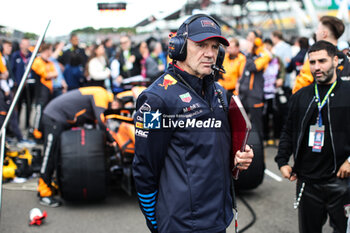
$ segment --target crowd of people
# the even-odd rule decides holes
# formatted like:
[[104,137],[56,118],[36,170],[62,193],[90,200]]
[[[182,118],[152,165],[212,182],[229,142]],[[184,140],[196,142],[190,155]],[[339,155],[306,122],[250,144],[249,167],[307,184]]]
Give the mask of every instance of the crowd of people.
[[[78,35],[72,34],[68,45],[61,42],[55,44],[45,43],[41,46],[8,128],[20,143],[35,143],[27,139],[31,137],[37,143],[43,142],[43,124],[47,128],[53,127],[46,118],[49,113],[46,107],[64,103],[56,99],[64,93],[79,89],[74,96],[85,95],[84,87],[100,87],[115,95],[124,90],[124,81],[131,77],[140,77],[144,86],[156,82],[139,98],[137,106],[139,119],[143,118],[143,107],[152,105],[152,109],[174,109],[194,99],[208,103],[211,108],[219,104],[223,109],[232,95],[238,95],[249,116],[253,126],[264,146],[279,146],[276,161],[284,177],[290,180],[298,179],[297,187],[300,203],[299,216],[300,232],[310,232],[318,226],[322,226],[326,211],[331,215],[331,226],[339,232],[344,232],[344,217],[338,217],[343,203],[339,201],[334,202],[334,208],[326,209],[321,205],[315,205],[316,199],[325,202],[328,197],[319,196],[320,190],[328,188],[342,199],[346,199],[344,188],[347,184],[339,183],[336,177],[345,178],[350,175],[349,151],[343,150],[334,142],[330,116],[330,109],[328,96],[338,81],[338,85],[334,90],[342,96],[350,76],[349,53],[349,43],[345,41],[338,41],[345,29],[343,22],[335,17],[323,15],[312,39],[303,36],[290,38],[281,31],[276,30],[268,34],[258,30],[248,31],[246,38],[233,36],[227,39],[222,36],[217,23],[210,17],[201,15],[185,21],[179,29],[177,36],[170,38],[171,46],[153,38],[136,43],[130,35],[121,35],[119,41],[115,42],[108,38],[101,43],[95,43],[84,48],[80,47]],[[175,150],[183,151],[183,145],[178,146],[182,138],[189,137],[188,141],[195,140],[192,134],[180,132],[176,142],[173,132],[154,133],[150,130],[138,135],[136,142],[136,158],[134,162],[134,175],[141,206],[160,195],[161,201],[158,208],[163,208],[171,202],[165,191],[170,189],[174,194],[182,188],[174,189],[176,180],[169,187],[162,173],[171,172],[167,179],[176,179],[171,166],[178,166],[174,161],[164,161],[164,155],[182,158]],[[28,63],[31,53],[29,39],[22,38],[18,50],[14,51],[12,42],[3,39],[1,44],[0,75],[0,118],[2,123]],[[202,68],[196,63],[203,55],[213,58],[210,62],[215,64],[216,54],[220,45],[226,50],[222,66],[225,71],[215,77],[219,85],[212,90],[211,80],[205,79],[212,71],[211,65]],[[182,225],[187,219],[176,222],[169,213],[169,209],[164,209],[163,218],[157,219],[148,215],[147,208],[142,207],[150,230],[155,233],[159,224],[162,228],[191,229],[192,225]],[[202,150],[217,156],[217,151],[223,151],[224,160],[230,145],[225,143],[228,136],[223,134],[221,140],[217,133],[207,140],[218,140],[224,144],[215,147],[214,142],[208,147],[198,144],[196,155]],[[253,151],[248,147],[246,152],[238,153],[236,165],[244,170],[249,167]],[[310,84],[315,84],[316,102],[320,102],[318,114],[308,112],[313,104],[313,89]],[[178,82],[184,82],[183,89],[168,91],[168,87]],[[223,226],[232,220],[227,218],[215,228],[215,232],[225,232]],[[51,169],[42,177],[41,184],[49,186]],[[200,158],[204,162],[208,162],[208,167],[203,167],[207,172],[216,159],[208,155],[207,160]],[[19,128],[20,114],[25,114],[24,131]],[[215,29],[201,28],[204,32],[198,32],[201,23],[205,22]],[[214,115],[221,119],[221,113],[208,109],[207,115]],[[294,153],[295,167],[288,165],[289,157]],[[314,153],[319,153],[323,158],[315,163]],[[51,199],[45,203],[54,206],[59,204]],[[309,121],[304,124],[303,115],[310,115]],[[226,93],[226,98],[215,99],[221,93]],[[113,102],[113,98],[106,98],[106,106]],[[30,122],[31,111],[35,111],[34,121]],[[199,218],[198,222],[203,225],[210,223]],[[230,182],[223,181],[228,193]],[[206,93],[215,92],[215,96],[204,97]],[[301,101],[311,99],[309,107]],[[177,171],[180,178],[183,175],[180,170],[180,164]],[[333,151],[334,159],[326,155]],[[22,113],[23,104],[26,104],[26,112]],[[194,180],[189,183],[183,185],[196,185]],[[344,120],[337,115],[338,123]],[[159,142],[164,142],[164,148],[159,146]],[[198,191],[208,186],[198,186]],[[329,108],[322,108],[327,101]],[[297,160],[297,153],[304,155]],[[231,216],[230,211],[226,210],[227,217]],[[224,201],[217,197],[218,204]],[[338,132],[344,132],[336,125]],[[215,208],[207,211],[213,214]],[[166,145],[172,144],[171,151]],[[316,134],[321,138],[312,138]],[[180,196],[186,195],[187,189]],[[196,104],[190,108],[198,108]],[[162,170],[164,165],[168,170]],[[226,171],[226,167],[219,167]],[[333,98],[333,92],[329,98]]]
[[[155,80],[166,68],[166,56],[163,51],[163,45],[158,41],[152,38],[137,44],[133,43],[129,35],[120,36],[119,47],[112,44],[109,38],[100,43],[95,43],[83,48],[80,43],[77,35],[72,34],[68,44],[58,42],[54,44],[43,42],[33,63],[25,85],[8,126],[9,132],[7,140],[18,147],[32,147],[38,144],[43,145],[43,162],[40,174],[38,189],[39,198],[41,204],[53,207],[59,206],[61,202],[53,197],[54,189],[51,183],[57,163],[61,131],[67,130],[75,126],[81,126],[87,123],[99,122],[99,128],[104,129],[110,142],[114,140],[106,130],[105,121],[100,117],[107,108],[117,108],[125,104],[115,95],[125,90],[122,82],[128,78],[140,76],[143,85]],[[0,63],[1,71],[1,89],[0,93],[1,121],[2,125],[29,61],[33,48],[28,38],[22,38],[17,51],[12,51],[13,43],[6,40],[2,41],[2,46]],[[20,128],[19,122],[25,120]],[[27,112],[21,112],[24,106]]]
[[[41,127],[42,111],[51,100],[68,91],[87,86],[100,86],[115,94],[124,90],[122,83],[124,79],[139,75],[148,80],[154,81],[165,69],[167,65],[166,55],[163,44],[154,38],[135,44],[128,35],[121,36],[119,43],[114,43],[109,37],[100,43],[93,43],[83,48],[77,35],[71,34],[69,43],[59,42],[54,44],[43,42],[39,50],[37,57],[34,61],[31,71],[18,101],[9,126],[10,132],[16,139],[21,146],[29,146],[36,142],[40,142],[42,136]],[[5,40],[1,42],[1,113],[1,123],[4,120],[12,99],[20,83],[34,47],[27,38],[22,38],[18,47],[16,42]],[[21,113],[24,119],[21,131],[19,125]],[[21,112],[26,109],[25,113]]]
[[[25,103],[24,134],[39,140],[41,136],[40,126],[42,111],[49,101],[63,93],[84,86],[101,86],[114,93],[123,91],[123,79],[139,75],[153,82],[165,71],[169,61],[167,57],[167,45],[156,39],[152,38],[136,44],[129,35],[122,35],[117,43],[108,38],[100,43],[94,43],[89,46],[81,47],[77,35],[71,34],[69,43],[59,42],[53,44],[45,43],[41,46],[38,57],[35,61],[23,91],[16,106],[16,110],[10,124],[10,131],[21,144],[29,146],[33,141],[25,139],[19,127],[19,118]],[[306,71],[302,70],[308,48],[316,40],[312,38],[300,37],[293,37],[286,40],[286,36],[279,30],[274,31],[269,35],[263,35],[259,30],[249,31],[246,38],[238,37],[229,37],[230,45],[224,48],[226,52],[223,65],[226,72],[220,74],[218,81],[228,92],[228,98],[233,94],[239,94],[251,118],[265,145],[278,145],[281,130],[287,110],[287,102],[291,94],[300,88],[313,82],[306,63]],[[1,46],[3,69],[1,73],[1,111],[3,120],[11,101],[18,87],[31,54],[32,46],[28,38],[23,38],[19,43],[3,40]],[[327,23],[330,33],[317,39],[333,40],[333,44],[337,45],[337,39],[333,39],[332,22]],[[345,41],[339,41],[338,49],[345,54],[349,51],[349,43]],[[33,109],[35,116],[31,123],[30,116]],[[44,66],[46,71],[43,73]],[[329,18],[325,17],[325,21]]]

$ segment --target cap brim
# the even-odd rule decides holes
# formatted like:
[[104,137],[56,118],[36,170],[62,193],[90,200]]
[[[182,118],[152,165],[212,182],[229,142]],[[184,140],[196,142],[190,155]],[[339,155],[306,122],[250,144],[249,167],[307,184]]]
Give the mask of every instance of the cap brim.
[[189,39],[195,42],[200,42],[208,39],[215,38],[219,39],[219,42],[224,45],[227,46],[231,45],[230,44],[228,40],[224,37],[223,36],[212,33],[202,33],[204,34],[200,34],[194,35],[189,37]]

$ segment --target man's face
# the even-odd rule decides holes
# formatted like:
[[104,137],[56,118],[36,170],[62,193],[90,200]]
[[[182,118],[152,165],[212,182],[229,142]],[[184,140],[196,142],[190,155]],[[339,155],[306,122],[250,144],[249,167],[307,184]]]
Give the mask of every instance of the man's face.
[[200,78],[202,78],[207,75],[209,75],[212,71],[211,65],[215,64],[218,53],[219,47],[219,43],[218,39],[213,38],[211,39],[205,40],[201,42],[194,42],[188,39],[187,42],[187,54],[186,59],[183,64],[185,65],[184,70],[188,72],[189,74],[194,75]]
[[20,49],[22,53],[27,53],[29,49],[30,45],[30,43],[28,39],[22,39],[20,43]]
[[78,36],[72,36],[71,41],[70,39],[71,44],[75,47],[78,46],[79,42]]
[[235,42],[230,42],[230,44],[227,48],[227,52],[228,54],[233,56],[237,56],[240,50],[239,51],[239,46],[237,46]]
[[246,38],[247,40],[254,44],[254,40],[255,42],[256,37],[254,33],[255,32],[249,32]]
[[321,50],[309,53],[310,69],[311,72],[314,78],[318,84],[328,84],[333,83],[336,79],[336,77],[335,70],[338,63],[338,58],[339,57],[335,56],[333,58],[329,56],[326,50]]
[[11,43],[4,43],[3,46],[3,54],[6,55],[10,55],[12,50],[12,46]]
[[123,37],[121,37],[120,40],[120,45],[122,50],[124,51],[129,50],[131,46],[131,42],[129,38],[125,36]]
[[41,54],[41,58],[42,57],[46,60],[48,60],[51,56],[53,52],[52,49],[52,45],[51,47],[45,50],[44,50],[39,54]]

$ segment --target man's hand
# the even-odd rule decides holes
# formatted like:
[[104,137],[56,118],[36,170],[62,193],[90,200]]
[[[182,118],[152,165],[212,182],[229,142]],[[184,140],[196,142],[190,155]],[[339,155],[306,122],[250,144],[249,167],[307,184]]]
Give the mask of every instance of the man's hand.
[[280,171],[283,177],[290,180],[291,181],[295,181],[297,178],[296,174],[293,174],[292,172],[292,168],[288,165],[284,165],[286,166],[282,166],[280,169]]
[[116,79],[117,84],[119,85],[123,82],[123,78],[120,74]]
[[254,156],[253,150],[252,150],[247,144],[244,152],[237,151],[236,153],[234,163],[236,167],[237,164],[237,168],[241,170],[247,170],[250,165]]
[[339,170],[337,174],[337,177],[340,178],[346,178],[350,176],[350,163],[346,160],[342,165]]
[[9,76],[9,72],[7,71],[3,72],[5,73],[0,73],[0,79],[2,79],[6,80]]
[[65,80],[63,78],[61,82],[62,88],[62,93],[66,93],[68,89],[68,86]]
[[117,143],[115,141],[111,142],[107,141],[106,144],[111,147],[116,147],[117,145]]
[[128,60],[130,63],[134,63],[136,59],[135,55],[131,55]]
[[276,80],[275,86],[278,87],[282,87],[283,85],[284,80],[280,78]]

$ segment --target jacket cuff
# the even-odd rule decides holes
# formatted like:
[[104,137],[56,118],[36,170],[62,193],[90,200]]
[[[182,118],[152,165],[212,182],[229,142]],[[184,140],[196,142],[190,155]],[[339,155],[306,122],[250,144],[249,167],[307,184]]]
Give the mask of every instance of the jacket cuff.
[[277,164],[279,169],[283,166],[288,165],[288,162],[283,160],[279,160],[278,162],[277,160]]
[[156,191],[152,193],[143,194],[138,192],[139,193],[137,193],[142,212],[145,216],[148,228],[149,228],[152,233],[157,233],[158,231],[157,221],[156,219],[155,208],[157,195],[157,191]]

